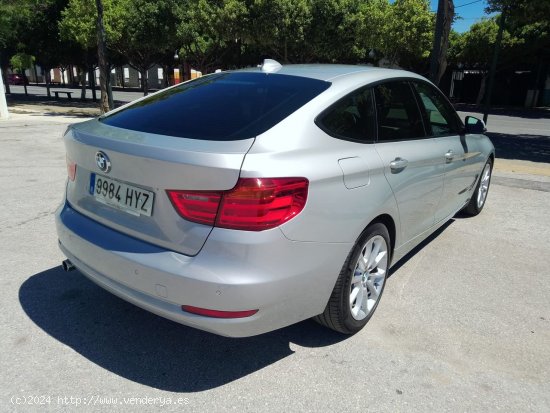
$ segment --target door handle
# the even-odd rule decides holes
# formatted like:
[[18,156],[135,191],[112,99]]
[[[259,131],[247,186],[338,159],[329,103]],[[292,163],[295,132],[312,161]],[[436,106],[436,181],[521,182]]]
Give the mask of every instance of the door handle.
[[449,151],[445,153],[445,159],[447,163],[451,162],[454,158],[454,152],[451,150],[449,150]]
[[392,171],[397,172],[401,171],[402,170],[408,165],[408,161],[405,159],[398,157],[396,159],[390,162],[390,167]]

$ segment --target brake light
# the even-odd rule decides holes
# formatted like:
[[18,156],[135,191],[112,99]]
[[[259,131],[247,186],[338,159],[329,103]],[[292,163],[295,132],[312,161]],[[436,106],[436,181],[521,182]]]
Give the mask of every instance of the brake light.
[[74,181],[76,176],[76,163],[71,160],[67,155],[66,158],[67,172],[69,180]]
[[215,221],[218,208],[221,197],[221,193],[198,191],[167,191],[169,197],[174,207],[181,216],[187,220],[208,225],[213,225]]
[[192,306],[182,305],[181,307],[183,311],[199,315],[215,318],[243,318],[251,316],[257,313],[258,310],[230,311],[224,311],[208,309],[201,308]]
[[309,183],[306,178],[240,178],[235,187],[228,191],[189,191],[171,190],[167,191],[169,197],[177,212],[184,218],[191,221],[224,228],[254,231],[260,231],[276,227],[290,220],[302,211],[306,203]]

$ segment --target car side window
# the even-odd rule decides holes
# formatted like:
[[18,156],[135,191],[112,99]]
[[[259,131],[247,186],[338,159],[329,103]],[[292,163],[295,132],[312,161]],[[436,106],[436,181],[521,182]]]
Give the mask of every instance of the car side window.
[[376,130],[375,115],[373,103],[373,93],[371,88],[363,88],[348,95],[331,106],[328,111],[321,115],[318,125],[329,134],[338,138],[355,141],[369,143],[374,142],[375,134]]
[[454,109],[442,95],[432,86],[423,82],[412,82],[420,98],[423,107],[425,123],[428,130],[428,134],[432,136],[444,136],[460,133],[461,127]]
[[396,81],[380,84],[375,87],[375,92],[378,126],[378,141],[390,141],[407,140],[421,138],[426,136],[420,111],[412,90],[409,84],[404,81]]

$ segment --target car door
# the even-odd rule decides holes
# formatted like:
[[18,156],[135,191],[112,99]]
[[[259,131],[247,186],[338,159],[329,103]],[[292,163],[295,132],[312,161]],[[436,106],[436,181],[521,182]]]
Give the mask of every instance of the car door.
[[453,215],[466,203],[475,184],[476,166],[475,153],[468,145],[466,136],[462,134],[462,124],[453,107],[441,93],[432,85],[423,81],[412,81],[418,97],[428,134],[433,138],[434,148],[438,154],[439,160],[445,171],[442,196],[435,214],[436,223]]
[[374,87],[376,104],[378,133],[375,147],[384,165],[384,173],[394,193],[398,205],[403,243],[411,240],[433,226],[435,214],[443,189],[443,172],[439,151],[435,149],[432,140],[427,137],[422,118],[412,86],[404,80],[381,83]]

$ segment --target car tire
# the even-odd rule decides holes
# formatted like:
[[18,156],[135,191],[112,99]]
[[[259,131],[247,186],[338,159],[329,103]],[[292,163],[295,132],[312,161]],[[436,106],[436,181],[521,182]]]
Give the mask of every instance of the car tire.
[[486,163],[483,169],[476,187],[469,202],[463,210],[464,213],[469,216],[476,216],[482,211],[486,201],[490,185],[492,173],[493,162],[491,158],[489,158]]
[[387,228],[382,223],[374,223],[367,227],[356,243],[345,262],[339,275],[329,300],[323,313],[313,318],[318,323],[343,334],[355,334],[363,328],[372,316],[379,302],[384,289],[389,269],[391,255],[389,234]]

